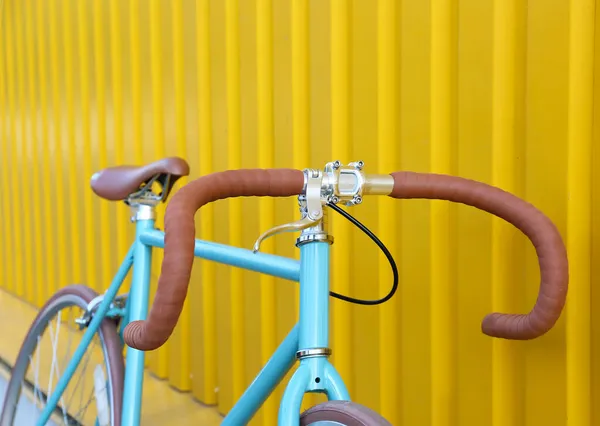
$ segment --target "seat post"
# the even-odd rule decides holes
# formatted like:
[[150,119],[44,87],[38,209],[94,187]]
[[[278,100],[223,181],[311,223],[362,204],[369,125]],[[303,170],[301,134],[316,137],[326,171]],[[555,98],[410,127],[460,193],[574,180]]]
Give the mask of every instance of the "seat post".
[[132,222],[142,221],[147,220],[156,220],[156,212],[155,205],[143,204],[138,203],[131,205],[132,212],[131,221]]
[[[160,203],[165,201],[174,181],[170,174],[156,174],[137,190],[128,196],[125,202],[131,209],[132,213],[131,220],[133,222],[152,220],[156,220],[156,206]],[[159,184],[162,190],[159,193],[152,190],[155,183]]]

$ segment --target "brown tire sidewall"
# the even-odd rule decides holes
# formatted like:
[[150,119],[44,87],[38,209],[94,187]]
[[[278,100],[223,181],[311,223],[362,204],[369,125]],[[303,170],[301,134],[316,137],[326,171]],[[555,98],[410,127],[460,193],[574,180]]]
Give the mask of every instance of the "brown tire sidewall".
[[362,405],[349,401],[330,401],[317,405],[307,410],[301,415],[300,422],[300,426],[308,426],[319,421],[333,421],[338,422],[346,426],[391,426],[391,424],[380,415],[374,411]]

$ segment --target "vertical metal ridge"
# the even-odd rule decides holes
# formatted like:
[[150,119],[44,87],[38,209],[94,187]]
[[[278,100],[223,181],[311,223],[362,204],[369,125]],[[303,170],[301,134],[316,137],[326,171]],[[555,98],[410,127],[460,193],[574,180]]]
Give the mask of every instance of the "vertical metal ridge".
[[229,166],[233,170],[239,168],[241,163],[241,156],[239,146],[241,136],[240,131],[240,115],[241,111],[240,98],[240,74],[239,69],[240,65],[239,50],[240,52],[239,39],[239,0],[226,0],[226,59],[227,85],[228,89],[227,94],[229,134],[228,144]]
[[[90,114],[90,89],[91,85],[90,76],[90,65],[89,48],[87,40],[87,34],[86,3],[82,2],[77,2],[78,40],[78,49],[80,76],[80,82],[82,149],[82,162],[84,174],[84,182],[88,182],[93,173],[92,168],[92,160]],[[89,187],[83,191],[84,238],[86,273],[86,280],[92,288],[96,289],[100,284],[96,275],[98,269],[96,263],[96,254],[94,242],[95,227],[94,223],[97,218],[96,212],[93,208],[93,193]]]
[[[119,6],[120,0],[111,0],[109,4],[110,52],[111,60],[112,94],[113,122],[112,149],[113,147],[115,165],[120,165],[125,162],[124,153],[123,96],[123,78],[122,43]],[[118,203],[113,210],[116,214],[115,221],[117,246],[119,259],[126,254],[129,247],[128,234],[126,226],[127,215],[127,209],[124,204]]]
[[[198,73],[198,115],[200,146],[200,175],[206,175],[213,172],[213,135],[211,99],[212,100],[210,39],[210,0],[197,0],[197,13],[196,22]],[[215,391],[217,384],[217,373],[216,302],[215,275],[216,271],[214,263],[209,261],[202,261],[202,282],[203,340],[204,362],[202,366],[203,374],[203,402],[207,404],[216,404],[217,398]],[[212,241],[214,237],[214,212],[212,204],[203,207],[203,219],[201,223],[201,238],[206,241]]]
[[[226,51],[227,112],[228,136],[228,168],[233,170],[241,168],[241,147],[240,94],[239,23],[239,7],[238,0],[227,0],[225,5]],[[244,353],[245,339],[243,327],[244,319],[243,313],[244,301],[244,292],[242,271],[236,267],[230,270],[231,286],[231,301],[232,329],[231,340],[232,352],[236,354]],[[229,207],[229,244],[235,246],[241,246],[241,199],[232,199],[228,201]],[[243,393],[245,382],[245,364],[242,357],[234,357],[232,365],[233,389],[233,397],[235,401]]]
[[[7,145],[11,145],[10,153],[11,159],[9,168],[11,176],[17,173],[17,160],[16,147],[14,143],[9,143],[9,141],[16,141],[15,93],[15,85],[14,64],[13,66],[14,56],[13,35],[11,10],[12,4],[8,2],[5,6],[3,19],[5,20],[5,40],[7,64],[6,68],[7,74],[7,91],[10,127],[9,139],[7,137]],[[17,283],[22,282],[23,276],[23,269],[22,260],[20,254],[21,241],[20,222],[21,218],[20,209],[20,204],[17,187],[10,185],[11,190],[10,195],[12,210],[12,217],[13,221],[11,224],[13,240],[13,249],[11,253],[11,259],[15,269],[14,277],[14,281],[9,284],[8,288],[16,293],[18,287]]]
[[[493,101],[492,124],[492,184],[513,193],[517,192],[517,174],[515,169],[516,147],[515,133],[516,121],[516,88],[517,70],[516,62],[517,48],[517,0],[508,0],[494,3],[493,54],[493,70],[492,97]],[[521,393],[518,367],[519,359],[519,350],[513,341],[494,338],[492,360],[492,423],[496,426],[521,424],[523,420],[520,408]],[[492,217],[492,309],[496,312],[511,312],[519,308],[516,300],[514,243],[515,229],[500,218]]]
[[[14,30],[16,45],[16,55],[15,55],[17,70],[15,77],[17,85],[18,95],[18,113],[20,128],[20,138],[14,139],[16,146],[16,156],[17,160],[15,164],[15,173],[20,176],[22,184],[21,189],[29,188],[29,172],[26,166],[27,159],[26,156],[26,146],[28,145],[27,130],[27,123],[25,85],[26,73],[24,59],[24,44],[21,25],[22,19],[22,6],[19,2],[14,5],[14,17],[15,23],[20,23],[14,26]],[[31,252],[31,229],[28,222],[31,217],[31,212],[29,200],[29,191],[21,190],[19,196],[21,203],[19,226],[21,226],[20,234],[19,249],[16,250],[17,256],[22,257],[21,262],[23,270],[23,281],[17,283],[17,296],[24,296],[30,303],[33,290],[33,286],[29,252]]]
[[134,147],[133,149],[135,161],[140,164],[143,162],[143,149],[142,116],[142,100],[141,96],[142,92],[141,83],[141,54],[140,31],[140,0],[131,0],[130,5],[129,21],[130,37],[130,46],[129,53],[131,61],[131,89],[133,138],[132,142]]
[[[29,186],[31,197],[31,201],[29,210],[33,224],[33,234],[39,237],[42,233],[41,219],[38,213],[40,205],[40,195],[39,150],[37,149],[38,139],[37,131],[38,123],[36,115],[37,106],[35,76],[35,64],[32,9],[31,0],[25,1],[25,23],[27,68],[29,91],[29,98],[28,119],[30,132],[29,133],[30,137],[26,146],[27,152],[26,157],[31,165],[24,170],[31,174],[32,182]],[[34,292],[29,297],[32,302],[39,307],[44,302],[43,293],[42,273],[41,268],[35,266],[43,263],[41,244],[30,235],[29,240],[31,245],[29,253],[31,253],[30,262],[30,268],[33,270],[31,287],[29,288]],[[30,167],[33,169],[30,173]]]
[[[104,23],[102,10],[104,2],[101,0],[94,0],[93,8],[94,24],[94,52],[96,87],[97,136],[97,146],[98,168],[108,167],[106,140],[106,74],[105,69],[106,65],[105,58],[105,42]],[[109,283],[113,272],[109,269],[110,263],[110,239],[112,235],[109,229],[109,216],[108,203],[104,200],[99,200],[100,214],[100,220],[99,222],[100,230],[97,234],[100,238],[100,262],[102,273],[101,275],[103,283]],[[101,291],[100,287],[96,290]]]
[[162,83],[163,79],[162,54],[162,35],[161,12],[160,2],[150,2],[150,36],[151,58],[152,89],[153,101],[153,129],[154,143],[156,151],[155,154],[157,159],[165,155],[165,134],[163,118],[164,115]]
[[54,154],[50,161],[54,166],[54,186],[56,193],[56,197],[54,200],[56,215],[56,253],[60,254],[57,260],[58,266],[58,272],[57,287],[52,290],[55,291],[66,284],[67,278],[67,271],[66,260],[62,254],[67,253],[65,237],[65,230],[64,207],[65,203],[62,173],[62,164],[60,164],[63,149],[62,144],[62,138],[60,113],[61,109],[60,104],[61,99],[60,88],[60,72],[58,60],[58,48],[59,44],[57,16],[57,2],[55,1],[49,8],[48,18],[50,25],[50,53],[52,96],[52,106],[53,114],[52,125],[54,129],[53,146],[51,150]]
[[[44,221],[44,236],[43,241],[46,255],[55,252],[54,247],[56,236],[55,229],[52,222],[52,216],[50,212],[53,207],[52,203],[51,192],[52,184],[48,178],[51,174],[48,122],[48,93],[46,84],[47,68],[47,60],[45,44],[45,24],[46,20],[43,13],[42,2],[45,0],[38,0],[36,6],[36,23],[38,63],[41,127],[41,147],[40,151],[42,158],[42,165],[41,169],[43,178],[41,184],[43,197]],[[41,287],[39,296],[45,300],[49,297],[54,289],[57,288],[56,275],[56,262],[45,262],[46,271],[43,286],[40,282]]]
[[2,238],[3,247],[1,260],[4,280],[0,284],[5,289],[9,289],[9,284],[14,282],[14,277],[12,253],[13,240],[12,237],[13,232],[12,228],[11,211],[10,205],[11,201],[11,189],[9,183],[8,173],[9,169],[9,126],[7,110],[7,98],[6,94],[7,88],[6,56],[6,49],[4,45],[6,38],[3,33],[7,28],[0,26],[0,151],[2,155],[0,162],[2,177]]
[[[30,178],[27,168],[29,145],[31,141],[28,136],[27,122],[29,121],[27,105],[26,90],[26,75],[25,52],[23,36],[23,28],[19,24],[23,22],[23,6],[20,2],[14,5],[14,21],[20,23],[13,27],[15,33],[16,45],[16,51],[17,73],[14,77],[17,79],[18,97],[18,113],[20,128],[20,141],[15,140],[17,147],[17,168],[16,175],[21,175],[22,188],[30,188],[29,182]],[[21,217],[21,239],[22,249],[17,254],[23,257],[23,266],[24,270],[23,277],[24,281],[23,291],[22,295],[30,302],[33,302],[33,293],[32,262],[31,255],[32,251],[31,244],[31,229],[30,222],[31,218],[30,197],[29,191],[20,191],[22,219]]]
[[[350,4],[348,0],[332,0],[331,5],[331,107],[332,155],[343,163],[349,162],[351,153],[350,106],[351,99],[350,74],[350,18],[349,14]],[[332,336],[336,368],[344,379],[348,388],[352,389],[351,374],[352,370],[351,321],[351,306],[347,303],[337,301],[332,303],[332,327],[336,330]],[[346,244],[337,246],[336,250],[332,252],[332,289],[341,294],[349,294],[351,278],[350,253],[350,246],[352,239],[349,222],[339,217],[332,217],[331,224],[335,235],[342,235],[346,240]]]
[[[457,424],[457,373],[456,334],[457,321],[454,264],[455,244],[453,240],[453,232],[452,207],[450,203],[432,201],[431,206],[431,359],[432,395],[432,426],[449,426]],[[453,168],[455,89],[455,72],[456,40],[454,32],[457,3],[453,0],[434,0],[431,6],[431,171],[437,173],[451,173]]]
[[9,200],[7,196],[7,173],[5,170],[9,164],[6,164],[8,154],[6,148],[7,139],[5,133],[6,126],[7,126],[5,113],[4,84],[5,75],[4,60],[3,35],[2,32],[3,25],[0,25],[0,168],[3,181],[0,185],[1,196],[0,199],[0,213],[5,218],[0,225],[0,287],[5,287],[9,281],[7,268],[9,263],[7,258],[10,238],[7,232],[9,227],[5,215]]
[[[150,37],[151,59],[152,91],[154,153],[156,159],[162,158],[165,154],[165,138],[164,121],[163,94],[162,39],[161,2],[154,1],[149,4],[150,10]],[[168,373],[169,342],[153,353],[148,354],[148,362],[154,374],[161,378],[166,378]],[[153,256],[153,265],[155,272],[155,276],[159,274],[164,252],[156,249]],[[164,208],[162,205],[157,208],[157,226],[160,227],[164,226]],[[152,298],[156,290],[157,281],[153,280],[151,288]]]
[[[16,174],[17,161],[16,160],[16,146],[9,141],[16,141],[15,95],[14,68],[12,61],[14,61],[13,32],[12,28],[11,3],[7,2],[4,9],[5,35],[5,42],[7,63],[6,68],[6,80],[8,104],[10,127],[9,137],[7,139],[7,147],[11,145],[10,153],[11,157],[9,167],[10,175]],[[23,276],[23,269],[22,260],[20,254],[21,241],[20,222],[21,219],[18,193],[18,189],[14,185],[9,185],[10,189],[10,197],[12,208],[12,223],[11,223],[13,247],[11,253],[11,262],[14,267],[13,282],[9,282],[7,288],[16,294],[17,292],[17,283],[22,282]]]
[[[396,96],[397,79],[396,54],[396,0],[379,0],[378,21],[378,138],[379,142],[378,153],[378,173],[389,173],[396,170],[399,143],[396,126],[397,113]],[[380,334],[379,339],[379,376],[380,412],[391,424],[399,424],[402,409],[399,405],[400,397],[398,367],[401,363],[398,357],[402,356],[398,334],[398,306],[395,302],[397,298],[379,307]],[[393,255],[398,255],[398,246],[396,238],[398,230],[399,212],[398,203],[388,197],[378,197],[378,220],[380,232],[384,231],[389,237],[385,239],[387,247]],[[389,277],[390,266],[387,259],[381,254],[378,265],[379,273],[379,294],[384,295],[389,291],[389,280],[382,277]]]
[[151,64],[152,84],[153,122],[153,129],[154,145],[156,150],[155,155],[157,159],[165,155],[165,134],[163,116],[164,116],[162,83],[163,79],[162,54],[162,35],[161,12],[160,2],[150,2],[150,24],[149,26],[150,32]]
[[[68,204],[70,208],[69,220],[70,224],[70,239],[71,247],[69,251],[63,253],[69,253],[70,257],[69,262],[72,268],[72,275],[68,281],[80,283],[83,279],[81,271],[80,216],[81,207],[78,202],[77,185],[79,179],[74,178],[77,174],[77,141],[75,135],[74,88],[74,77],[73,42],[71,8],[70,4],[63,4],[63,43],[64,65],[63,73],[65,81],[65,93],[67,112],[66,144],[62,158],[62,166],[60,171],[57,170],[57,177],[60,182],[68,181]],[[64,179],[64,169],[69,175]],[[59,285],[66,285],[65,281]]]
[[567,425],[572,426],[591,426],[591,315],[590,308],[591,286],[591,212],[592,156],[594,40],[595,24],[595,2],[591,0],[570,0],[570,44],[569,63],[570,67],[568,109],[568,160],[567,249],[570,261],[570,285],[566,312],[567,318]]
[[[174,84],[175,95],[176,129],[176,153],[184,158],[186,154],[186,136],[185,103],[185,76],[183,26],[183,11],[181,2],[174,2],[172,7],[173,43]],[[185,176],[181,179],[185,180]]]
[[310,104],[309,97],[310,93],[309,72],[309,16],[308,5],[300,0],[292,0],[292,41],[292,91],[293,133],[293,159],[294,167],[301,169],[309,167],[310,149],[309,141],[310,127]]
[[[273,0],[258,0],[256,5],[257,19],[256,27],[257,69],[258,156],[258,168],[274,168],[274,152],[275,148],[274,139],[273,68]],[[275,278],[262,273],[260,277],[261,327],[261,362],[265,364],[276,350],[276,307]],[[275,218],[275,204],[273,199],[268,197],[262,197],[259,202],[259,229],[264,230],[269,229],[274,226]],[[277,405],[274,398],[270,398],[263,404],[263,424],[267,425],[276,424]],[[274,241],[265,242],[263,251],[272,253],[274,249]]]
[[[182,2],[172,2],[173,65],[174,81],[175,111],[176,143],[175,148],[177,155],[186,158],[186,122],[185,117],[186,109],[184,55],[183,36],[183,17]],[[169,373],[169,382],[178,389],[186,391],[191,389],[190,370],[190,318],[189,302],[186,298],[176,329],[176,337],[170,347],[171,351],[171,367]],[[187,178],[183,177],[176,184],[176,189],[185,184]]]

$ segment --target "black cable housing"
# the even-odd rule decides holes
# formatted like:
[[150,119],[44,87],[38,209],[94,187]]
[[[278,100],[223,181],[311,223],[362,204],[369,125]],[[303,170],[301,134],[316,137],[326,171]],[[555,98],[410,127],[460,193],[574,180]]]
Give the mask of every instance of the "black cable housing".
[[393,284],[391,289],[387,295],[381,299],[371,300],[358,299],[343,295],[330,291],[330,295],[335,298],[348,302],[361,305],[378,305],[390,300],[397,291],[399,279],[399,275],[395,260],[387,248],[375,234],[359,221],[351,215],[335,204],[331,203],[327,203],[328,208],[329,207],[344,217],[366,234],[382,251],[385,255],[389,262],[393,273]]

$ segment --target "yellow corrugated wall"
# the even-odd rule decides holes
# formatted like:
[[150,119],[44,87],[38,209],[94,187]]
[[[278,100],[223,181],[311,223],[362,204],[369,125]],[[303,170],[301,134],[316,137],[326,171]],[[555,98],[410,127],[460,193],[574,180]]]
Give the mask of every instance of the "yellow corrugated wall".
[[[71,282],[84,282],[103,292],[134,234],[124,205],[99,200],[89,189],[90,174],[107,165],[147,162],[166,155],[182,155],[191,162],[192,178],[215,171],[243,167],[322,167],[327,160],[365,160],[369,172],[411,170],[449,173],[497,184],[536,204],[556,222],[568,245],[572,272],[568,307],[558,326],[546,336],[530,343],[493,340],[480,332],[480,319],[492,309],[526,311],[535,301],[539,276],[534,251],[526,239],[504,223],[478,211],[441,202],[370,199],[352,212],[376,231],[395,254],[401,270],[399,295],[383,307],[357,307],[332,300],[332,357],[356,401],[381,411],[396,426],[600,425],[600,347],[600,293],[593,288],[600,284],[600,108],[600,86],[592,83],[600,73],[594,0],[353,0],[204,0],[179,2],[130,0],[1,0],[0,51],[0,285],[38,306],[56,289]],[[197,261],[185,312],[174,336],[164,348],[148,355],[148,368],[177,388],[225,413],[291,327],[297,315],[297,287],[291,283]],[[392,281],[388,266],[365,236],[334,216],[332,287],[339,292],[370,298],[386,293]],[[198,221],[199,237],[249,248],[261,231],[296,217],[296,200],[239,200],[215,203]],[[266,242],[265,249],[287,256],[298,256],[290,235]],[[274,425],[281,386],[253,424]],[[155,254],[154,286],[161,261]],[[324,399],[310,396],[304,406]]]

